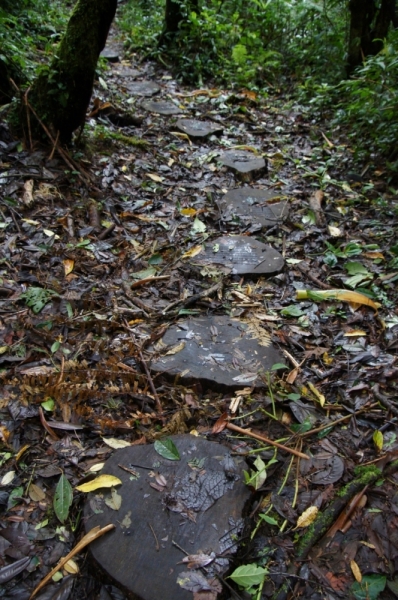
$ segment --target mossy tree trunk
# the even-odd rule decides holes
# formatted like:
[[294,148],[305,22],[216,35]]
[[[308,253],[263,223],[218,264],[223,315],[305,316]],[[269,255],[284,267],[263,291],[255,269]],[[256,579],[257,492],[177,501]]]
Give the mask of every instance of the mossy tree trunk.
[[181,25],[186,19],[190,11],[199,12],[199,0],[166,0],[165,12],[164,27],[161,37],[161,42],[167,42],[167,40],[171,41],[173,37],[177,34],[181,27]]
[[[71,16],[65,33],[48,70],[43,71],[34,82],[28,96],[28,100],[41,120],[52,132],[55,138],[59,131],[59,139],[63,142],[70,142],[73,133],[78,127],[83,126],[93,87],[95,71],[99,55],[104,48],[110,27],[116,11],[117,0],[78,0]],[[39,130],[39,125],[34,116],[30,115],[31,132],[35,138]],[[23,108],[25,127],[25,134],[27,134],[25,106]]]
[[375,0],[350,0],[349,4],[350,16],[350,21],[349,44],[347,66],[348,74],[351,74],[354,69],[361,64],[366,56],[377,54],[383,48],[383,40],[387,36],[390,24],[396,22],[396,0],[381,0],[380,4]]

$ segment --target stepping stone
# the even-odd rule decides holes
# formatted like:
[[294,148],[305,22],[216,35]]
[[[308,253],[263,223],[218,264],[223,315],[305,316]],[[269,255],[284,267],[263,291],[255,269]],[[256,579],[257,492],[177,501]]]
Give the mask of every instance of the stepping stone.
[[193,119],[181,119],[177,121],[175,126],[182,132],[193,138],[205,138],[213,134],[221,134],[223,131],[223,127],[212,122],[208,121],[200,121]]
[[166,101],[146,101],[141,105],[147,111],[163,115],[169,115],[180,114],[185,111],[178,108],[174,103]]
[[152,81],[142,81],[138,82],[134,82],[126,86],[128,92],[132,95],[149,97],[155,95],[160,91],[160,87]]
[[289,211],[289,204],[287,200],[280,201],[280,196],[273,191],[255,189],[247,187],[230,190],[218,203],[219,208],[222,214],[222,219],[228,221],[239,218],[239,221],[247,226],[258,225],[262,227],[271,227],[282,222],[287,218]]
[[142,72],[126,65],[119,64],[114,66],[113,71],[113,72],[121,77],[134,79],[138,77],[138,76],[142,76]]
[[110,48],[105,48],[100,54],[100,56],[113,63],[119,62],[119,56],[118,52],[114,49]]
[[242,150],[231,150],[224,153],[221,157],[221,163],[235,172],[235,173],[242,181],[249,182],[266,174],[267,168],[265,160],[251,152]]
[[[247,386],[263,387],[264,383],[259,376],[259,372],[269,371],[274,364],[284,362],[278,351],[274,348],[266,330],[253,323],[249,325],[243,321],[225,316],[205,316],[177,322],[168,329],[160,342],[149,349],[156,352],[151,367],[152,371],[170,376],[179,376],[181,382],[189,384],[199,380],[204,389],[210,387],[218,390],[222,387],[231,390]],[[160,352],[162,357],[157,358]]]
[[[84,510],[86,531],[112,523],[116,528],[90,545],[90,552],[98,565],[128,596],[141,600],[192,600],[195,583],[198,591],[209,586],[221,592],[221,586],[217,583],[216,574],[223,576],[230,566],[228,557],[236,553],[238,539],[243,527],[242,511],[250,496],[250,490],[244,484],[243,470],[248,468],[242,457],[233,456],[225,446],[189,435],[177,435],[170,438],[177,449],[181,460],[168,460],[155,451],[154,445],[132,446],[115,451],[105,464],[102,473],[119,477],[122,482],[115,490],[102,489],[90,494],[86,501]],[[204,554],[209,558],[205,573],[188,567],[184,550],[190,555]],[[121,501],[120,508],[116,510],[111,508],[116,498],[115,491]],[[210,596],[215,600],[219,594]]]
[[246,236],[223,236],[209,243],[205,244],[204,252],[196,256],[191,262],[227,266],[232,274],[243,275],[257,275],[278,273],[284,267],[284,260],[281,254],[273,248],[250,237]]

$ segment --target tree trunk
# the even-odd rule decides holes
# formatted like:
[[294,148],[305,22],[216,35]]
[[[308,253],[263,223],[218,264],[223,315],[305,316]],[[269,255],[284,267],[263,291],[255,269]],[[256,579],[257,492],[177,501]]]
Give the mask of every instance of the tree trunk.
[[390,24],[394,22],[396,15],[396,0],[382,0],[379,8],[377,9],[376,0],[350,0],[349,5],[350,15],[350,25],[347,67],[348,74],[351,74],[354,69],[361,64],[366,56],[377,54],[383,47],[383,40],[387,36]]
[[[36,79],[28,96],[28,100],[44,124],[51,129],[55,137],[59,131],[59,139],[63,142],[70,142],[73,133],[79,126],[83,127],[86,113],[91,97],[96,67],[99,55],[104,48],[110,27],[116,11],[117,0],[78,0],[70,19],[65,33],[49,69],[45,71]],[[31,132],[35,138],[40,127],[34,116],[30,115]],[[26,135],[26,110],[24,109],[25,131]]]
[[167,41],[167,38],[172,38],[179,30],[183,22],[186,18],[190,11],[199,12],[199,0],[166,0],[164,27],[161,37],[161,41]]

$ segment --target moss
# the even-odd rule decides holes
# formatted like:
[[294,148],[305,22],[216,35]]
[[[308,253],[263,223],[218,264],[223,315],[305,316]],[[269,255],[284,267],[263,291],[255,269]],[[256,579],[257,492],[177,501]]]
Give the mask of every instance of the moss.
[[354,486],[365,486],[374,481],[383,473],[374,465],[369,465],[367,466],[360,466],[356,467],[354,471],[356,478],[338,491],[336,496],[342,497],[346,496]]
[[109,139],[121,142],[124,144],[132,146],[139,147],[143,149],[148,149],[149,143],[145,140],[143,140],[134,136],[127,136],[121,133],[117,132],[112,132],[104,130],[99,131],[101,132],[95,133],[95,137],[98,139],[105,139],[103,140]]

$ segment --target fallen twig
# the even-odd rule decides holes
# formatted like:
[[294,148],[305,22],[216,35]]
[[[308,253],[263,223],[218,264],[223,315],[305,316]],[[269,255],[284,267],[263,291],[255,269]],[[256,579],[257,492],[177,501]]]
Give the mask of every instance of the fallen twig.
[[242,428],[231,423],[227,422],[225,427],[230,430],[247,435],[253,438],[271,445],[296,456],[304,459],[309,461],[309,456],[303,453],[296,450],[283,445],[270,439],[265,436],[253,433],[249,430]]
[[207,289],[199,293],[189,297],[185,299],[180,299],[170,304],[163,310],[163,314],[164,314],[173,308],[181,304],[181,305],[185,307],[190,305],[194,303],[198,300],[210,295],[222,288],[223,284],[223,281],[219,281],[214,285]]
[[375,398],[388,410],[396,416],[398,416],[398,409],[387,397],[380,393],[380,389],[379,384],[375,384],[372,388],[372,391]]
[[47,583],[53,576],[56,573],[72,558],[92,542],[100,537],[107,532],[113,529],[116,525],[109,524],[101,529],[99,525],[95,527],[81,539],[73,549],[63,558],[59,562],[42,580],[36,587],[28,599],[32,600],[36,595]]
[[162,421],[163,425],[165,425],[165,418],[163,414],[163,408],[158,395],[155,388],[150,372],[145,361],[142,353],[140,349],[139,352],[140,360],[145,370],[153,395],[155,399],[158,410],[158,415]]

